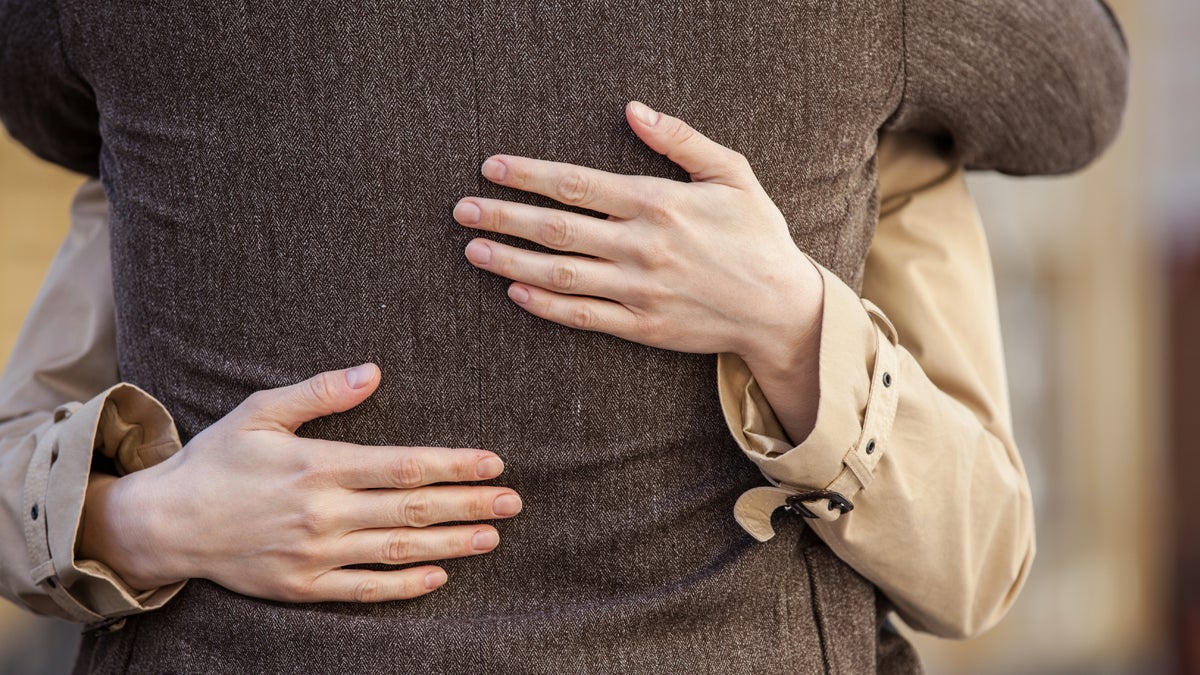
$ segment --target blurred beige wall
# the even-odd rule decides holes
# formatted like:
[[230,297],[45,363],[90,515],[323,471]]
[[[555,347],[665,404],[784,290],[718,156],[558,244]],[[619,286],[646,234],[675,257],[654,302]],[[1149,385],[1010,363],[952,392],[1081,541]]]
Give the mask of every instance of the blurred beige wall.
[[7,357],[15,341],[22,319],[30,306],[57,248],[65,236],[68,225],[68,205],[75,190],[83,181],[83,177],[39,160],[17,144],[0,128],[0,290],[0,356]]

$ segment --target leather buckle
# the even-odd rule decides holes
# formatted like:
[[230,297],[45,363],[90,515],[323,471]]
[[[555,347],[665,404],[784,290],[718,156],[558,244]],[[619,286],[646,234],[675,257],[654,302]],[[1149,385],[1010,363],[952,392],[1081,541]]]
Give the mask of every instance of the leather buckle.
[[828,510],[839,509],[843,515],[854,509],[852,502],[840,493],[830,490],[812,490],[791,495],[786,500],[785,511],[811,519],[815,519],[819,517],[806,507],[802,502],[823,499],[829,500]]

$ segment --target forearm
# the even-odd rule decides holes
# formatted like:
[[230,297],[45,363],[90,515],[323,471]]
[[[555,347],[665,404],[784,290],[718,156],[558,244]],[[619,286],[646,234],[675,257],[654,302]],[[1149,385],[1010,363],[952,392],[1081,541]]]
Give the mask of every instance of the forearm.
[[781,295],[793,299],[773,302],[771,306],[783,308],[771,316],[773,323],[764,322],[763,326],[751,326],[747,332],[747,349],[740,355],[754,375],[760,388],[789,438],[798,443],[807,438],[816,424],[820,394],[819,372],[824,283],[820,274],[807,257],[797,256],[797,283],[776,289]]
[[[36,583],[31,572],[34,549],[49,548],[44,533],[44,500],[32,499],[32,494],[27,494],[26,480],[40,443],[45,442],[53,423],[51,413],[45,412],[6,421],[0,424],[0,496],[3,500],[3,509],[0,513],[0,540],[5,544],[0,549],[0,588],[7,599],[33,612],[56,615],[65,618],[78,620],[83,614],[72,615],[69,610],[58,605],[45,584]],[[38,503],[38,520],[33,519],[33,503]],[[29,491],[36,493],[36,483]]]
[[1044,174],[1076,171],[1098,157],[1113,141],[1123,118],[1129,83],[1129,57],[1119,25],[1102,0],[1021,0],[1006,2],[979,0],[910,0],[906,5],[906,53],[905,86],[902,104],[889,121],[890,128],[938,136],[950,142],[959,160],[974,169],[992,169],[1015,174]]
[[0,485],[3,489],[3,510],[0,514],[0,540],[4,541],[0,582],[4,595],[27,609],[84,623],[158,607],[179,587],[150,589],[143,594],[130,587],[104,563],[76,555],[76,545],[88,489],[100,474],[93,472],[93,457],[105,457],[111,470],[132,471],[156,462],[178,449],[178,440],[168,414],[150,396],[130,385],[118,385],[106,204],[101,183],[90,180],[79,189],[71,208],[71,229],[49,271],[0,380]]
[[[156,608],[179,591],[179,585],[140,591],[130,587],[107,565],[77,555],[76,546],[85,493],[93,477],[110,478],[90,472],[97,427],[110,396],[121,397],[123,393],[106,391],[84,404],[66,403],[55,412],[35,412],[0,422],[0,486],[3,496],[3,509],[0,513],[0,539],[5,542],[0,559],[0,588],[6,598],[31,611],[85,623]],[[128,443],[129,450],[136,451],[137,444]]]
[[814,429],[796,445],[783,430],[789,398],[766,395],[746,362],[724,353],[717,362],[726,421],[749,458],[782,487],[751,490],[739,501],[736,517],[760,540],[771,537],[770,513],[791,493],[824,488],[844,492],[855,508],[844,515],[826,508],[825,500],[804,502],[819,519],[808,521],[842,558],[886,592],[911,624],[944,636],[972,635],[995,623],[1010,606],[1025,578],[1035,548],[1029,485],[1012,437],[994,290],[986,243],[961,173],[928,152],[908,155],[912,162],[892,162],[891,177],[914,180],[882,221],[868,261],[863,293],[879,305],[865,301],[827,270],[819,365],[820,391]]
[[901,346],[895,380],[904,387],[899,414],[887,440],[886,460],[877,465],[873,481],[855,500],[856,510],[834,521],[810,520],[811,526],[842,559],[876,583],[912,627],[944,637],[960,638],[974,636],[998,622],[1010,607],[1027,577],[1036,549],[1031,493],[1015,444],[1009,435],[990,432],[975,413],[931,382],[915,359]]

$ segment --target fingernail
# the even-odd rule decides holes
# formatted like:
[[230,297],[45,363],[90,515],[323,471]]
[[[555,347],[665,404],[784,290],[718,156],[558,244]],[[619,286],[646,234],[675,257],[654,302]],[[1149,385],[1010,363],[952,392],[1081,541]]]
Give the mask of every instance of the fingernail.
[[446,573],[441,570],[428,573],[424,581],[427,589],[433,589],[438,587],[445,583],[447,579]]
[[373,377],[375,368],[373,364],[363,364],[350,369],[346,374],[346,379],[347,383],[351,389],[360,389],[367,385]]
[[487,245],[479,241],[472,241],[467,246],[465,252],[469,260],[478,264],[488,264],[492,258],[490,249]]
[[502,495],[496,498],[494,502],[493,509],[496,514],[500,516],[509,516],[514,515],[520,512],[522,505],[521,499],[516,495],[511,493]]
[[660,118],[660,114],[644,104],[637,101],[631,101],[631,109],[634,115],[644,124],[648,126],[654,126]]
[[472,546],[475,550],[482,551],[490,550],[496,547],[499,542],[499,536],[497,532],[493,530],[481,530],[473,535],[472,540]]
[[483,478],[491,478],[499,475],[503,470],[504,466],[502,460],[496,457],[491,457],[481,460],[477,465],[477,474]]
[[485,178],[496,182],[503,181],[507,172],[507,168],[503,163],[498,160],[489,158],[482,166],[482,173]]
[[530,297],[529,292],[523,287],[514,285],[509,287],[509,295],[516,303],[524,303],[528,301]]
[[467,201],[460,201],[456,206],[454,210],[454,216],[460,223],[469,224],[474,224],[479,222],[481,218],[481,210],[475,203]]

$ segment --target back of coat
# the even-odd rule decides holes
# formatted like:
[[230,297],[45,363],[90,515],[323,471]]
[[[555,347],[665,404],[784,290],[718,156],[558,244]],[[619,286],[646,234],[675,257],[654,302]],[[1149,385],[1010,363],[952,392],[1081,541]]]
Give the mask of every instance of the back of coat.
[[[381,365],[384,384],[364,405],[302,427],[301,435],[366,444],[480,447],[499,453],[508,465],[502,481],[524,496],[522,515],[497,524],[503,543],[493,554],[445,561],[450,583],[419,600],[378,604],[283,604],[246,597],[197,579],[163,609],[132,617],[124,629],[86,639],[79,672],[581,672],[871,672],[880,653],[892,653],[904,671],[919,668],[908,652],[882,645],[877,591],[798,522],[780,523],[780,537],[757,544],[731,518],[736,496],[765,482],[724,427],[715,386],[715,355],[665,351],[540,320],[506,299],[507,280],[473,268],[461,253],[475,233],[454,223],[450,212],[459,197],[475,195],[557,207],[547,199],[491,185],[478,168],[491,153],[527,155],[623,173],[688,178],[629,131],[622,110],[629,99],[643,100],[745,155],[789,223],[796,244],[857,289],[876,220],[875,142],[889,122],[945,136],[974,164],[1017,172],[1066,170],[1091,157],[1106,131],[1080,139],[1062,101],[1047,103],[1018,135],[1029,102],[1019,80],[1052,77],[1044,65],[973,64],[968,57],[1006,33],[970,23],[980,45],[935,45],[939,21],[978,21],[892,0],[514,2],[510,1],[244,3],[233,0],[8,2],[4,8],[21,35],[9,35],[2,83],[5,120],[15,135],[50,160],[102,176],[111,204],[121,377],[150,391],[173,413],[185,442],[254,392],[368,360]],[[1088,14],[1087,1],[1044,12]],[[992,67],[1017,73],[1017,82],[994,79]],[[514,246],[539,248],[525,240],[494,236]]]

